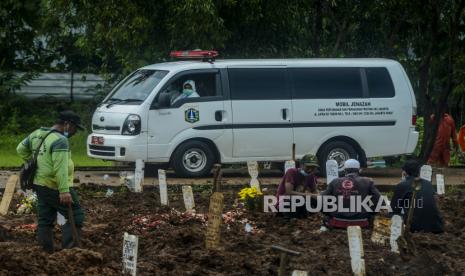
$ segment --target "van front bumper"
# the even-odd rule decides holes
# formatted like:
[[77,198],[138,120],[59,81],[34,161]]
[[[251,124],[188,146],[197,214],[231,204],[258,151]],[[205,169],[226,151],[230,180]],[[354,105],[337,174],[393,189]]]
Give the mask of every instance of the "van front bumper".
[[[87,138],[87,155],[92,158],[119,161],[126,161],[131,162],[140,159],[147,160],[147,136],[142,134],[134,136],[110,135],[91,133]],[[103,138],[103,144],[92,144],[92,136]]]

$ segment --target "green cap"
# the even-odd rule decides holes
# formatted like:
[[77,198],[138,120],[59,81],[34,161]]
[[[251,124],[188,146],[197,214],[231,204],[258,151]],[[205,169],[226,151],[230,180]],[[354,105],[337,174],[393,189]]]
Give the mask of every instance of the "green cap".
[[312,154],[305,154],[300,161],[301,164],[308,166],[320,167],[319,164],[318,160],[316,156]]

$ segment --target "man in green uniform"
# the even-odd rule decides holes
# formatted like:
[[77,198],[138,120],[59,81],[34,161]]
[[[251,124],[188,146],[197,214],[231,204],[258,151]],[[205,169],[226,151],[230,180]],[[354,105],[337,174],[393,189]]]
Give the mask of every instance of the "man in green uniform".
[[72,228],[68,215],[68,207],[71,206],[79,238],[84,219],[84,213],[80,205],[76,191],[72,188],[73,184],[74,165],[71,159],[71,154],[68,139],[76,133],[77,129],[82,129],[80,117],[75,113],[71,111],[62,111],[52,128],[47,128],[43,127],[34,131],[18,145],[17,151],[21,158],[25,160],[30,159],[39,146],[42,140],[45,139],[40,148],[37,160],[37,168],[34,180],[34,189],[38,197],[38,237],[39,243],[45,251],[50,252],[54,251],[53,241],[54,227],[55,220],[58,212],[65,217],[67,221],[62,227],[62,248],[70,248],[78,245],[73,241]]

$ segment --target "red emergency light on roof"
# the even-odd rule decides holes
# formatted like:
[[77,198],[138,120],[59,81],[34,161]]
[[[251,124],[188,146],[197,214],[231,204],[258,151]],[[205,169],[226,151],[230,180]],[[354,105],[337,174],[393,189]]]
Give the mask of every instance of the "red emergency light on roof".
[[213,61],[215,57],[219,56],[218,55],[218,52],[213,50],[190,50],[188,51],[172,51],[170,54],[171,57],[185,59],[201,59],[209,61]]

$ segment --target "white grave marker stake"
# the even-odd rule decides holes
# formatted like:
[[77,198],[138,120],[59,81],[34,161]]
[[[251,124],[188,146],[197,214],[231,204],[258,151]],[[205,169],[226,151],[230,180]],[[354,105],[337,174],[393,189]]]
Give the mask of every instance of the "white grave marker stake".
[[348,238],[350,254],[351,258],[351,264],[353,273],[357,276],[365,275],[365,268],[364,255],[362,238],[360,226],[349,226],[347,229]]
[[193,212],[195,207],[195,203],[191,186],[183,186],[182,189],[184,202],[186,210],[186,212]]
[[137,271],[137,266],[138,244],[138,237],[135,235],[131,235],[126,232],[124,233],[123,250],[123,273],[128,273],[131,275],[135,276]]
[[402,228],[403,222],[402,217],[398,215],[394,215],[391,219],[390,239],[391,252],[400,253],[398,245],[397,240],[400,236],[402,232]]
[[158,172],[159,183],[160,195],[161,204],[164,205],[168,205],[168,196],[167,189],[166,174],[165,170],[159,169]]
[[437,194],[440,195],[445,194],[445,186],[444,175],[440,174],[437,174],[436,177],[437,190]]
[[335,179],[339,177],[338,169],[338,164],[336,160],[334,160],[330,159],[332,160],[327,160],[326,165],[326,170],[327,176],[326,183],[328,184]]
[[295,168],[296,166],[295,161],[293,160],[289,160],[285,162],[285,166],[284,167],[285,173],[291,168]]
[[251,178],[250,187],[253,188],[255,187],[257,190],[257,191],[261,192],[260,185],[260,183],[258,179],[254,178],[252,180]]
[[142,188],[144,184],[144,161],[141,159],[137,159],[136,162],[136,166],[134,180],[134,191],[137,192],[142,192]]
[[308,276],[308,275],[307,271],[295,270],[293,271],[291,276]]
[[258,165],[257,161],[248,161],[247,164],[249,174],[251,177],[253,179],[258,177]]
[[429,165],[423,165],[421,168],[420,174],[420,178],[431,182],[432,178],[432,167]]
[[248,161],[247,163],[249,175],[251,176],[250,187],[254,187],[259,191],[261,191],[260,186],[260,184],[257,178],[259,173],[258,170],[258,163],[255,161]]

